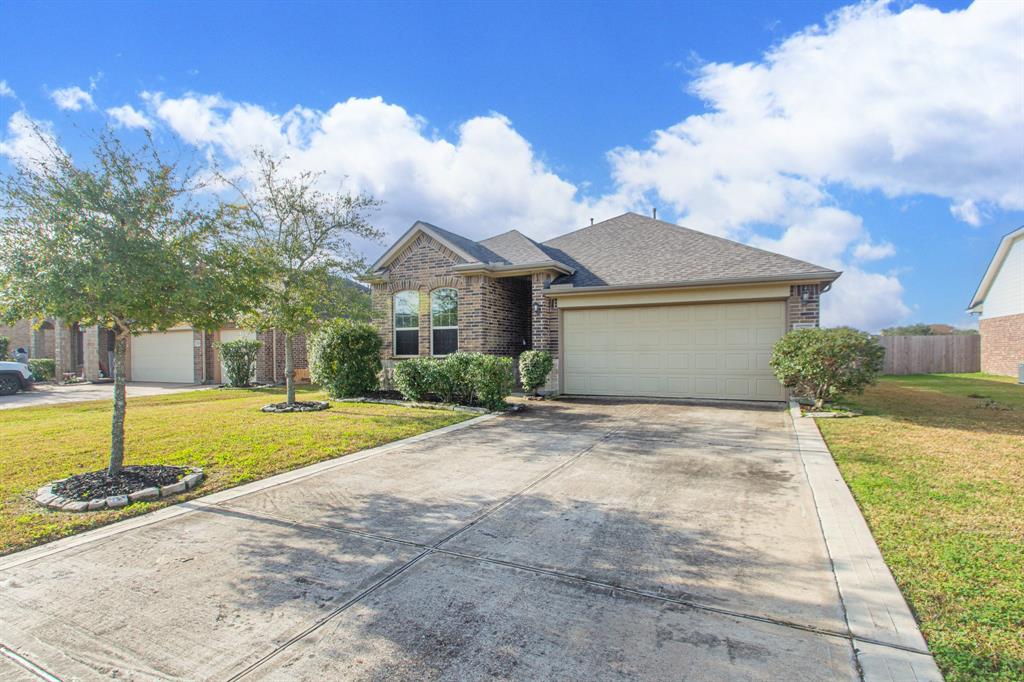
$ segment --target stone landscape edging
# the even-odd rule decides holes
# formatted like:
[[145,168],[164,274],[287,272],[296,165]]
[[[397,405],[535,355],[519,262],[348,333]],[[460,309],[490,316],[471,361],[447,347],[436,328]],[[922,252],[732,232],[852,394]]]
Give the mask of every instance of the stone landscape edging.
[[182,494],[197,487],[206,476],[200,467],[186,467],[189,473],[180,480],[171,484],[146,488],[124,495],[115,495],[87,501],[69,499],[53,492],[52,486],[67,479],[57,479],[38,489],[34,499],[37,504],[54,511],[83,512],[122,508],[134,502],[143,501],[153,501]]
[[[347,403],[362,403],[383,404],[424,409],[455,411],[481,415],[493,413],[491,411],[481,407],[475,407],[449,403],[438,403],[409,401],[393,399],[356,397],[358,398],[348,398],[334,399],[334,402]],[[498,411],[495,413],[500,413],[505,411]]]

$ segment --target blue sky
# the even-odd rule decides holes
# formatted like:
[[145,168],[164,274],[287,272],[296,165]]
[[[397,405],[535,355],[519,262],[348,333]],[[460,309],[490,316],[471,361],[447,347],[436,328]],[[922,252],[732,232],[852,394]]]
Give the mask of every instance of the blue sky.
[[[74,154],[86,149],[88,132],[109,122],[131,137],[146,125],[168,146],[243,169],[253,143],[290,156],[295,166],[326,171],[326,182],[371,192],[386,202],[376,221],[394,237],[418,217],[479,239],[512,227],[541,239],[629,210],[659,209],[659,217],[846,271],[826,300],[826,321],[870,328],[910,321],[968,323],[965,307],[1001,235],[1024,223],[1024,11],[1014,3],[844,4],[811,1],[787,3],[126,3],[3,3],[0,13],[0,169],[9,169],[25,151],[24,122],[41,122]],[[372,259],[384,246],[361,244]]]

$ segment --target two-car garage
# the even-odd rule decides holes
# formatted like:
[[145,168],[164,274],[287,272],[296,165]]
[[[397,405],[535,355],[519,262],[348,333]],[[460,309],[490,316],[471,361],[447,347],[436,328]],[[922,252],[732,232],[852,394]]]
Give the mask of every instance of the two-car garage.
[[638,396],[779,401],[784,399],[783,389],[768,365],[773,343],[785,333],[786,323],[785,301],[766,301],[710,302],[706,303],[565,308],[562,312],[562,379],[564,393],[585,395]]

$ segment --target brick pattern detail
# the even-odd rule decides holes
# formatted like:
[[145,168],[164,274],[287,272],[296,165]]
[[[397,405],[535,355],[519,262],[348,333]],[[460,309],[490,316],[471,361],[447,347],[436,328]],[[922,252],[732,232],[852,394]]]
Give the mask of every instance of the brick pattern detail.
[[394,358],[393,297],[396,292],[410,290],[419,292],[419,355],[425,356],[431,353],[430,294],[435,288],[454,287],[459,293],[459,350],[514,356],[529,348],[531,343],[530,282],[528,277],[492,278],[481,275],[460,276],[452,268],[465,261],[445,246],[425,235],[420,235],[401,252],[389,266],[386,281],[374,283],[371,288],[373,320],[381,334],[383,359],[387,362]]
[[[255,380],[260,383],[283,383],[285,379],[285,360],[284,356],[285,336],[283,332],[266,331],[257,334],[257,339],[263,343],[257,356]],[[308,356],[306,334],[298,334],[293,337],[293,352],[295,369],[308,369]]]
[[0,325],[0,335],[9,338],[9,352],[13,353],[16,348],[23,347],[28,351],[30,358],[55,358],[55,330],[50,320],[40,329],[34,329],[33,323],[28,320],[20,320],[11,325]]
[[786,331],[792,330],[796,324],[811,324],[815,327],[819,326],[820,314],[820,285],[816,284],[790,286],[790,295],[786,302]]
[[[544,292],[551,279],[551,275],[543,273],[533,273],[531,284],[531,306],[532,348],[536,350],[545,350],[557,356],[559,337],[557,300],[546,296]],[[539,313],[534,314],[532,309],[539,305]]]
[[1018,376],[1018,365],[1024,362],[1024,313],[983,319],[978,322],[981,336],[981,368],[983,372],[1014,377]]

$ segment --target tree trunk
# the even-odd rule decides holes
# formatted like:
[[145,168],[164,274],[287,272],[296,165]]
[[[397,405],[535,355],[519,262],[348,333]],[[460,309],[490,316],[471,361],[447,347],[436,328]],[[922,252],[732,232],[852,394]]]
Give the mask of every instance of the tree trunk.
[[287,396],[287,402],[290,404],[295,402],[295,381],[294,377],[295,373],[293,351],[293,334],[285,332],[285,373]]
[[117,476],[122,469],[124,456],[124,426],[126,409],[125,368],[126,349],[128,334],[119,330],[115,338],[113,371],[114,383],[114,407],[112,421],[110,461],[108,471],[109,476]]

